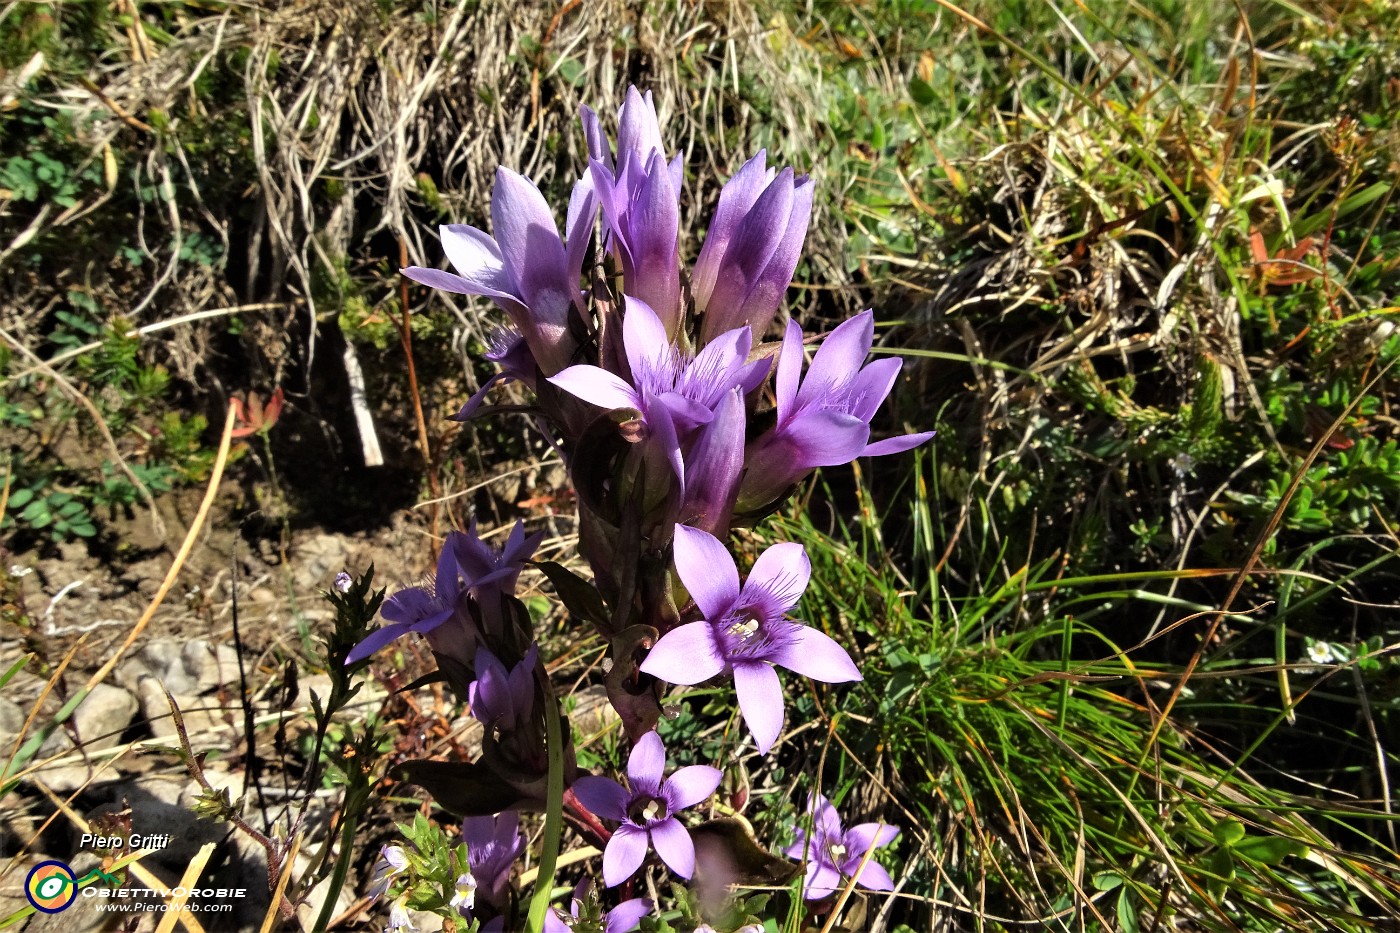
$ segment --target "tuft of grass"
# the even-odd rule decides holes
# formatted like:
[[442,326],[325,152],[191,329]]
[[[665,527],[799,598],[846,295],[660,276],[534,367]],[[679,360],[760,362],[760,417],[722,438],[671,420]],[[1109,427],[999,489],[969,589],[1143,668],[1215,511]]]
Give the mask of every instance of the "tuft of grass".
[[[1143,658],[1145,646],[1126,644],[1093,619],[1105,611],[1155,613],[1165,601],[1150,588],[1167,576],[1189,576],[1203,571],[1062,576],[1059,561],[1022,565],[973,592],[938,568],[930,531],[938,526],[927,457],[911,472],[912,515],[881,516],[864,489],[850,518],[834,518],[822,529],[805,509],[774,523],[764,537],[804,542],[813,563],[812,584],[800,608],[805,618],[863,646],[865,682],[809,708],[833,739],[821,770],[809,759],[804,783],[825,789],[855,814],[902,825],[898,857],[905,883],[887,900],[873,894],[868,915],[921,928],[984,929],[1036,921],[1049,929],[1172,929],[1183,923],[1210,930],[1368,930],[1400,911],[1400,888],[1387,869],[1396,854],[1378,837],[1354,845],[1365,824],[1390,819],[1384,810],[1300,781],[1280,782],[1274,770],[1214,737],[1209,721],[1230,706],[1257,708],[1257,689],[1225,705],[1212,683],[1263,684],[1281,667],[1266,660],[1248,666],[1216,657],[1201,665],[1189,684],[1194,691],[1158,729],[1162,706],[1182,669]],[[917,565],[928,569],[916,584],[892,560],[881,529],[896,527],[913,532]],[[1168,601],[1188,626],[1203,607]],[[1285,713],[1275,707],[1267,734],[1281,727]],[[1329,680],[1354,665],[1331,668]]]

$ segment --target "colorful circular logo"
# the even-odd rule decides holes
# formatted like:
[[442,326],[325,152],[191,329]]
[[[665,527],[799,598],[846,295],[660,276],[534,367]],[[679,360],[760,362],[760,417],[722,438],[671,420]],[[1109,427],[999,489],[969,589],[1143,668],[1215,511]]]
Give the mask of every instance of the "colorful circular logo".
[[77,896],[77,884],[70,867],[62,861],[50,860],[38,864],[28,874],[25,885],[25,893],[29,903],[39,911],[47,913],[57,913],[69,907]]

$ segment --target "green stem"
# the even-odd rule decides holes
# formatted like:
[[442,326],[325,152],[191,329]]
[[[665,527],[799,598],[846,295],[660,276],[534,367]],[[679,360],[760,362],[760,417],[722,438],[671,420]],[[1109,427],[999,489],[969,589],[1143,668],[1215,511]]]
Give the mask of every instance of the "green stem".
[[546,723],[548,750],[548,794],[543,846],[528,914],[527,929],[530,933],[543,933],[545,919],[549,906],[562,833],[563,785],[563,754],[559,707],[552,691],[546,691],[547,698]]
[[341,848],[337,856],[330,886],[321,911],[313,928],[314,933],[324,933],[333,918],[333,913],[339,893],[344,886],[350,863],[358,820],[346,807],[342,817],[343,823],[341,830]]

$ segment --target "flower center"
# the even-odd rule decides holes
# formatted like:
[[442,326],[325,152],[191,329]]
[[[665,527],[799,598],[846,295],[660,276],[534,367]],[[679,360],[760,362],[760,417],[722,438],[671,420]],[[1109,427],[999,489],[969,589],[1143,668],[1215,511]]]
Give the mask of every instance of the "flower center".
[[659,797],[641,797],[634,801],[629,808],[628,816],[633,823],[644,826],[665,819],[670,815],[666,802]]
[[726,630],[727,634],[738,638],[741,643],[747,641],[759,631],[760,621],[755,615],[751,614],[731,624]]
[[713,630],[717,644],[722,654],[728,661],[769,660],[791,641],[792,625],[779,618],[770,617],[760,606],[742,606],[736,608],[733,614],[717,621]]
[[844,858],[847,853],[847,848],[842,844],[834,844],[829,847],[829,853],[833,861],[838,863]]

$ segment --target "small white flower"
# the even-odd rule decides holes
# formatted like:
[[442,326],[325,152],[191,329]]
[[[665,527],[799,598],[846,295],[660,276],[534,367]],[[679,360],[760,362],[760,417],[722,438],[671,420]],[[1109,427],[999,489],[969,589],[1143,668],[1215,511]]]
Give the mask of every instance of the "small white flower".
[[334,580],[334,586],[336,590],[342,594],[348,593],[352,586],[352,578],[349,573],[345,571],[341,571],[336,576]]
[[385,895],[393,878],[404,871],[408,865],[406,853],[402,847],[395,845],[386,845],[381,848],[380,858],[375,867],[370,889],[368,893],[372,902]]
[[1325,641],[1314,641],[1308,645],[1307,650],[1308,657],[1313,663],[1320,664],[1324,664],[1331,663],[1337,660],[1331,645]]
[[9,569],[9,575],[15,579],[21,579],[33,573],[33,569],[17,564],[13,564]]
[[417,929],[409,916],[407,908],[407,895],[402,895],[391,906],[388,930],[385,933],[411,933]]
[[450,902],[449,906],[456,909],[465,916],[468,912],[474,908],[474,897],[477,886],[474,876],[468,871],[458,876],[455,886],[455,892]]
[[1187,453],[1181,452],[1167,462],[1179,477],[1183,477],[1192,472],[1196,464],[1195,458]]

